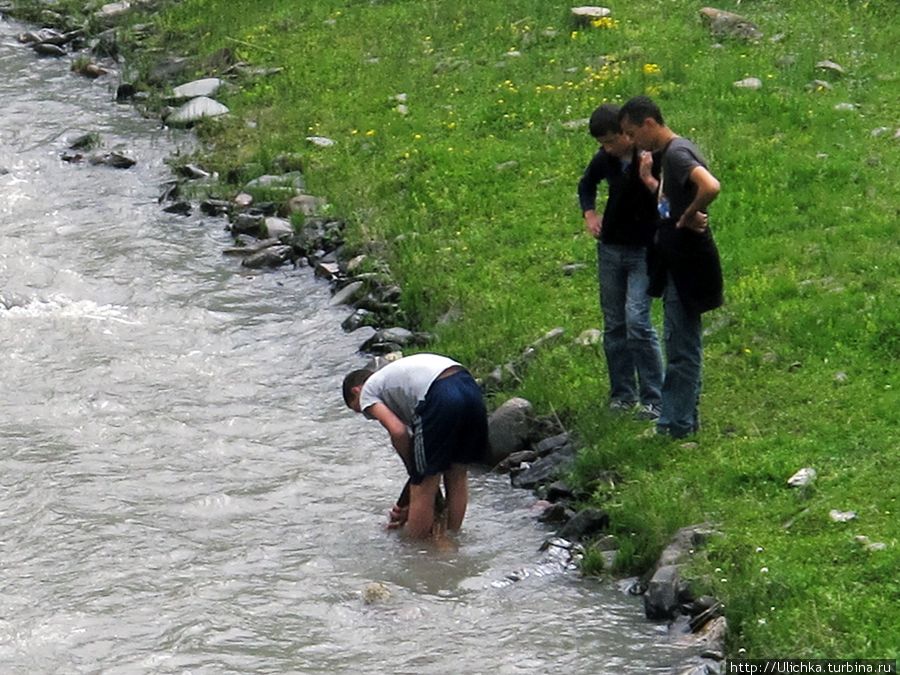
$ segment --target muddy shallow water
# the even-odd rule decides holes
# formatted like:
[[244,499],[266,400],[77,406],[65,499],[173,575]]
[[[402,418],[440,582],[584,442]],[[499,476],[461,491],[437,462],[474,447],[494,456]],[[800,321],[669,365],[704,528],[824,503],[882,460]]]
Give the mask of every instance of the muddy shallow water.
[[[400,541],[383,530],[387,510],[403,483],[402,470],[379,427],[344,409],[338,389],[342,374],[366,361],[356,352],[360,339],[339,329],[347,310],[328,308],[329,289],[304,269],[248,274],[220,252],[230,242],[220,220],[164,214],[155,200],[169,175],[164,158],[191,140],[112,102],[111,83],[72,76],[64,61],[40,60],[13,38],[21,27],[0,21],[0,171],[0,259],[0,342],[4,353],[0,411],[0,659],[3,673],[32,673],[543,672],[666,673],[679,655],[641,615],[640,603],[610,583],[583,580],[573,573],[533,574],[516,583],[502,583],[509,572],[540,563],[538,547],[547,534],[531,512],[534,496],[510,488],[507,476],[474,475],[470,509],[458,552],[442,554]],[[60,162],[69,141],[88,131],[99,131],[108,150],[118,146],[139,161],[130,171]],[[392,597],[366,606],[360,593],[371,581],[385,584]]]

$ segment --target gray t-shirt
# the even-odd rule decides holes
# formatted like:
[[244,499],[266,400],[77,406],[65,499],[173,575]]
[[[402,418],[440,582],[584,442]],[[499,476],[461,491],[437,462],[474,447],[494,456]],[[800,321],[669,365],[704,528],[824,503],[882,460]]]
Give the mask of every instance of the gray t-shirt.
[[677,136],[671,141],[662,158],[662,172],[663,192],[670,205],[670,217],[677,221],[686,210],[696,195],[696,186],[689,179],[691,173],[695,167],[700,166],[707,168],[707,162],[697,147],[691,141]]
[[368,418],[372,418],[367,409],[378,402],[383,403],[407,425],[412,426],[416,407],[425,397],[431,385],[446,369],[460,364],[450,358],[435,354],[423,353],[404,357],[385,366],[370,376],[363,386],[360,393],[360,408]]

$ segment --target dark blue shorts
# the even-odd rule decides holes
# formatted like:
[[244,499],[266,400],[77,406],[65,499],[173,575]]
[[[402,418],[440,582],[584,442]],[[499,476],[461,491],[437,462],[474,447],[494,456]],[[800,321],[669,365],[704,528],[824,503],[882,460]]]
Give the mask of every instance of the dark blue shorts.
[[428,476],[440,474],[449,469],[452,464],[467,464],[485,461],[488,435],[486,409],[481,390],[471,375],[465,369],[449,376],[432,383],[425,398],[416,408],[413,423],[413,460],[408,468],[412,484],[419,484]]

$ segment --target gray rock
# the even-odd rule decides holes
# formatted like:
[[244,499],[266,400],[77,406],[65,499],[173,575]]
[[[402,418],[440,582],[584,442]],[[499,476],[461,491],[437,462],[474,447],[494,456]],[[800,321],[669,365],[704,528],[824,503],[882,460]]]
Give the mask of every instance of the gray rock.
[[226,114],[230,112],[228,108],[220,103],[208,97],[200,96],[189,101],[177,109],[164,119],[168,126],[182,127],[186,127],[194,124],[204,118],[215,118]]
[[183,177],[192,180],[196,180],[208,178],[212,175],[211,174],[195,164],[187,164],[177,168],[177,173]]
[[507,473],[513,468],[517,468],[524,463],[530,464],[538,459],[541,456],[533,450],[524,450],[512,453],[494,467],[494,471],[498,473]]
[[67,53],[65,49],[57,45],[44,42],[32,44],[32,49],[40,56],[56,57],[56,58],[65,56]]
[[843,523],[848,522],[857,518],[856,512],[852,511],[842,511],[835,509],[829,511],[829,518],[834,522]]
[[400,327],[393,327],[378,331],[373,340],[380,342],[389,342],[397,345],[403,347],[413,344],[415,340],[415,336],[413,332],[407,329]]
[[320,197],[304,194],[293,196],[287,203],[287,208],[290,213],[299,213],[308,216],[313,216],[319,213],[326,204],[326,200]]
[[[250,244],[240,245],[226,248],[222,251],[224,255],[240,257],[248,257],[270,247],[281,244],[277,239],[266,239],[256,241]],[[239,238],[239,242],[244,241]]]
[[701,17],[708,26],[712,34],[717,38],[726,37],[736,38],[751,41],[758,41],[764,36],[757,26],[745,18],[737,14],[709,7],[705,7],[700,10]]
[[534,445],[534,450],[539,456],[543,456],[555,451],[560,450],[571,444],[571,438],[568,432],[561,433],[544,439]]
[[511,486],[522,489],[534,489],[554,481],[564,472],[570,469],[575,459],[577,452],[573,445],[569,445],[537,460],[527,468],[512,475],[511,480]]
[[354,257],[348,261],[346,266],[346,270],[348,274],[353,275],[357,273],[368,259],[368,256],[364,254],[361,254]]
[[854,536],[854,541],[862,546],[866,551],[875,552],[887,550],[887,545],[883,542],[871,542],[868,536],[863,535]]
[[239,208],[246,208],[253,204],[254,200],[253,196],[245,192],[241,192],[236,195],[233,199],[233,204]]
[[577,25],[588,26],[594,20],[610,16],[612,12],[609,8],[594,6],[581,6],[571,8],[571,15]]
[[678,608],[678,598],[680,582],[680,574],[677,565],[666,565],[657,569],[649,583],[647,590],[644,596],[644,604],[645,614],[648,619],[654,620],[671,619],[675,614]]
[[358,308],[348,317],[343,321],[341,325],[344,330],[348,332],[353,332],[364,326],[374,326],[377,321],[376,315],[372,312],[366,309]]
[[575,496],[570,487],[564,481],[556,481],[547,486],[547,492],[546,499],[553,503],[563,500],[572,500]]
[[686,561],[692,556],[695,550],[702,547],[710,537],[717,533],[709,523],[701,523],[680,528],[673,536],[669,543],[661,554],[657,564],[659,567],[676,565]]
[[815,469],[809,467],[805,467],[794,473],[787,481],[788,486],[793,487],[803,487],[809,485],[815,480],[817,473]]
[[588,267],[585,263],[569,263],[562,265],[562,271],[565,276],[573,276],[575,273]]
[[136,164],[136,160],[116,151],[112,152],[93,155],[89,159],[90,163],[96,165],[104,165],[119,169],[126,169],[130,168]]
[[812,81],[806,85],[806,89],[813,92],[820,91],[830,91],[834,88],[828,81],[817,79]]
[[284,219],[275,217],[268,217],[264,219],[263,226],[261,231],[263,235],[268,238],[279,238],[286,235],[292,235],[294,231],[293,226],[290,222]]
[[522,398],[512,398],[505,402],[490,415],[488,420],[490,452],[488,461],[492,465],[496,465],[512,453],[525,449],[534,426],[533,408],[530,402]]
[[205,78],[183,84],[178,86],[173,89],[173,98],[178,99],[192,99],[198,97],[213,97],[220,88],[224,82],[218,78]]
[[173,203],[163,209],[164,212],[180,215],[189,215],[192,210],[191,202],[181,200]]
[[305,189],[305,180],[302,173],[296,171],[282,174],[274,175],[269,174],[260,176],[248,182],[244,187],[244,191],[249,192],[256,189],[261,189],[286,188],[301,192]]
[[530,346],[531,349],[538,350],[558,342],[565,333],[565,329],[560,326],[549,331],[535,341]]
[[254,236],[260,236],[265,222],[265,218],[262,214],[246,213],[240,213],[235,218],[230,227],[231,232],[235,235],[244,234],[248,234]]
[[360,281],[354,281],[336,292],[332,297],[329,304],[332,306],[338,306],[352,303],[357,299],[364,289],[364,283]]
[[245,267],[255,269],[267,267],[272,268],[278,267],[292,259],[293,251],[290,246],[279,245],[265,248],[265,249],[249,256],[243,259],[241,264]]
[[327,148],[333,146],[335,143],[335,141],[329,138],[320,136],[307,136],[306,139],[308,142],[317,147]]
[[606,530],[609,526],[609,517],[607,513],[595,508],[588,508],[579,512],[570,520],[566,523],[562,529],[558,532],[558,536],[569,540],[578,541],[582,541],[590,537]]
[[598,329],[588,329],[584,331],[576,338],[575,343],[582,346],[593,346],[599,344],[602,338],[602,332]]
[[315,276],[328,280],[335,280],[340,274],[340,269],[338,263],[320,261],[315,266]]
[[148,82],[155,85],[162,85],[176,78],[181,78],[186,71],[191,67],[191,61],[183,57],[175,57],[169,56],[163,58],[155,64],[147,75]]
[[55,29],[46,27],[36,31],[31,31],[18,35],[19,42],[27,44],[43,43],[61,46],[70,42],[73,37],[73,34],[65,34]]
[[124,1],[105,4],[100,7],[100,9],[95,12],[95,16],[100,19],[112,19],[117,18],[127,13],[130,9],[132,3],[127,0],[122,0]]
[[555,503],[544,509],[538,518],[539,521],[550,524],[565,523],[575,515],[573,511],[561,503]]
[[99,133],[95,132],[89,132],[76,138],[69,144],[68,148],[72,150],[89,150],[99,147],[101,143],[101,137]]
[[847,102],[842,102],[835,105],[834,108],[837,111],[855,111],[858,107],[858,105],[853,103]]
[[761,79],[754,77],[750,77],[734,82],[733,85],[734,87],[743,89],[758,90],[762,88],[763,84]]
[[92,62],[80,63],[77,62],[72,64],[72,70],[83,76],[94,79],[102,76],[108,74],[109,71],[97,64]]
[[816,63],[815,66],[818,69],[822,70],[839,75],[845,74],[844,68],[838,64],[832,61],[828,60],[823,60]]

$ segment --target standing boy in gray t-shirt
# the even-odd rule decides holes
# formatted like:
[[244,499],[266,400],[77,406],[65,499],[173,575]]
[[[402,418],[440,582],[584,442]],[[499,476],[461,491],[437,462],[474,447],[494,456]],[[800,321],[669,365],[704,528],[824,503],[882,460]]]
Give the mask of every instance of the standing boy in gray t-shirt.
[[662,409],[657,424],[657,432],[678,438],[697,432],[700,426],[698,406],[701,386],[702,351],[702,331],[701,314],[722,305],[722,274],[718,252],[709,227],[706,209],[719,194],[720,184],[707,168],[706,160],[693,143],[679,136],[666,126],[658,106],[649,97],[639,96],[628,101],[620,110],[621,127],[641,149],[661,153],[661,170],[658,203],[660,221],[651,252],[649,294],[664,297],[666,364],[662,393]]

